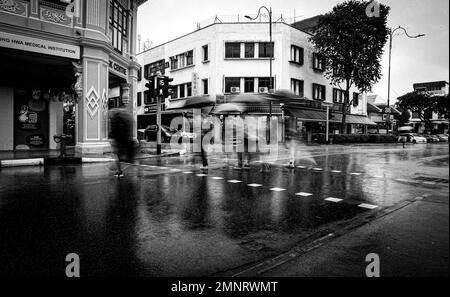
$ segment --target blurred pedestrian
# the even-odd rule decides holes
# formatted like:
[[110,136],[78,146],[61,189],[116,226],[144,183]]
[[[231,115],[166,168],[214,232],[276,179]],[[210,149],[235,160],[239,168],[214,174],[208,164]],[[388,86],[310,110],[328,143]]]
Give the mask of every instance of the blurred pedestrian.
[[201,133],[201,150],[202,166],[199,168],[202,170],[208,170],[208,161],[207,148],[204,147],[206,146],[210,147],[208,146],[212,143],[203,143],[203,141],[205,137],[205,135],[214,129],[212,122],[210,119],[209,114],[211,110],[211,108],[205,107],[201,109],[201,118],[202,122]]
[[123,171],[121,167],[121,162],[133,163],[134,157],[134,143],[132,130],[133,128],[133,120],[131,114],[121,104],[121,107],[110,110],[109,119],[110,117],[110,137],[112,140],[112,144],[117,160],[116,158],[117,171],[115,175],[118,179],[119,178],[123,177]]

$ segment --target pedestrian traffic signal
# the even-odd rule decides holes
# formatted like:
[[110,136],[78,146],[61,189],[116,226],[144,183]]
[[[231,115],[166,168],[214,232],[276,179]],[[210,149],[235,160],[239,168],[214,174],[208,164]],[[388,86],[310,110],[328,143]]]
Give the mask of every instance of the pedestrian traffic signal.
[[[148,83],[145,85],[148,90],[146,92],[147,96],[147,100],[151,101],[151,98],[155,98],[155,76],[152,76],[148,77]],[[145,102],[146,104],[148,103],[146,102]]]
[[157,76],[156,79],[156,95],[158,96],[162,96],[165,98],[164,94],[166,89],[166,77],[164,76]]

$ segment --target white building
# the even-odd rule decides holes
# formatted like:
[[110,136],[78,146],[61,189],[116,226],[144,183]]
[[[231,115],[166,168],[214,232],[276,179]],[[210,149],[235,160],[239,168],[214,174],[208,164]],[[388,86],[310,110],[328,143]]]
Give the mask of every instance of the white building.
[[[311,112],[306,113],[298,112],[294,115],[298,118],[297,129],[302,130],[300,126],[305,124],[308,131],[313,132],[324,128],[326,119],[325,111],[320,107],[323,101],[334,103],[334,110],[342,110],[344,92],[330,84],[323,74],[323,63],[308,40],[311,35],[292,26],[274,16],[273,19],[278,21],[272,23],[272,33],[273,47],[269,42],[269,25],[267,21],[260,22],[248,21],[242,16],[238,16],[233,20],[225,20],[218,16],[213,22],[195,31],[155,47],[137,55],[138,62],[144,66],[143,73],[154,74],[157,70],[174,79],[172,84],[176,86],[174,96],[165,102],[165,114],[170,113],[170,109],[180,107],[186,97],[200,95],[211,96],[221,102],[234,93],[246,93],[267,92],[270,85],[270,60],[273,54],[272,64],[273,82],[274,89],[290,90],[297,94],[311,99]],[[349,98],[356,98],[347,121],[349,133],[355,133],[365,125],[372,123],[367,119],[366,95],[362,96],[356,90],[352,90]],[[153,120],[147,120],[154,115],[155,105],[145,105],[146,80],[142,74],[142,79],[138,84],[138,116],[141,128]],[[254,113],[267,114],[267,108],[262,108]],[[273,109],[274,114],[281,114],[279,106]],[[335,123],[340,122],[337,112],[333,118]],[[145,107],[149,113],[145,114]]]

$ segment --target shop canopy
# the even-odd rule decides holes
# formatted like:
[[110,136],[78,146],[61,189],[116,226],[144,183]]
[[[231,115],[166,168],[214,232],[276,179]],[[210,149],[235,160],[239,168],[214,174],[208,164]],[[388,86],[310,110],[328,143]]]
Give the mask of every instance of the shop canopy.
[[[286,108],[286,115],[295,117],[301,120],[308,122],[326,122],[327,116],[325,111],[306,109],[300,109]],[[358,115],[346,114],[346,124],[351,124],[376,125],[376,123],[372,121],[367,117],[362,115]],[[332,117],[329,122],[336,123],[342,123],[342,114],[338,113],[332,113]]]

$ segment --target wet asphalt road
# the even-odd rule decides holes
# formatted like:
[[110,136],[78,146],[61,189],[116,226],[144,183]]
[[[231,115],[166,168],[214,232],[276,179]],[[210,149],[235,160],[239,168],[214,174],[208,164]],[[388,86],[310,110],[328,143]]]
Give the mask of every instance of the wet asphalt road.
[[201,162],[197,156],[186,156],[157,159],[140,160],[138,165],[126,165],[124,178],[119,181],[113,177],[113,164],[102,164],[4,169],[0,172],[0,275],[22,275],[65,276],[65,255],[76,252],[81,258],[81,276],[201,276],[210,275],[281,253],[315,232],[372,211],[376,211],[404,200],[441,191],[448,191],[448,144],[413,145],[405,149],[396,146],[344,147],[305,147],[296,169],[288,169],[283,166],[286,156],[282,155],[272,161],[271,173],[260,174],[258,164],[253,164],[249,171],[232,170],[233,156],[211,156],[210,170],[204,173],[198,169]]

